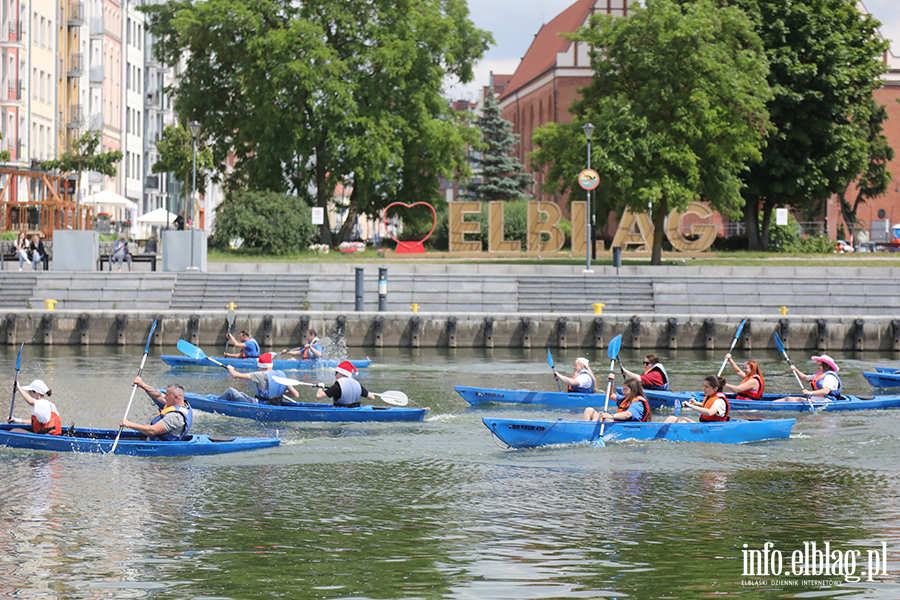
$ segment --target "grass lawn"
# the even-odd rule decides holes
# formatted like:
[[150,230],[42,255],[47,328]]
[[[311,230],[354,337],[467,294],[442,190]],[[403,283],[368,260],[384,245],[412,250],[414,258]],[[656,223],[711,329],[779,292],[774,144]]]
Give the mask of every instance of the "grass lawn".
[[[323,255],[308,251],[282,256],[263,255],[256,249],[219,250],[209,249],[208,262],[250,263],[269,262],[273,263],[288,262],[369,264],[413,261],[421,263],[482,263],[505,264],[578,265],[585,264],[585,257],[563,252],[542,256],[523,253],[478,253],[452,254],[445,252],[429,252],[424,255],[398,255],[388,248],[382,253],[370,248],[362,252],[345,253],[335,250]],[[841,267],[900,267],[900,253],[887,252],[852,254],[792,254],[737,251],[708,254],[683,255],[676,252],[664,253],[662,265],[709,266],[789,266],[814,267],[818,266]],[[622,265],[648,265],[649,255],[640,256],[633,253],[623,253]],[[597,259],[590,262],[597,266],[612,266],[612,256],[610,252],[598,253]]]

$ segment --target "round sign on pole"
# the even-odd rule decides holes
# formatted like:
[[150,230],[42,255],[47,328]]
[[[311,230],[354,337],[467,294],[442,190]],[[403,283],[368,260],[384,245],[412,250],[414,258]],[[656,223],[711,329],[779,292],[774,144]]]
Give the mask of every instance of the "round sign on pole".
[[600,179],[599,175],[594,169],[585,169],[580,173],[578,178],[579,184],[584,190],[590,191],[598,187]]

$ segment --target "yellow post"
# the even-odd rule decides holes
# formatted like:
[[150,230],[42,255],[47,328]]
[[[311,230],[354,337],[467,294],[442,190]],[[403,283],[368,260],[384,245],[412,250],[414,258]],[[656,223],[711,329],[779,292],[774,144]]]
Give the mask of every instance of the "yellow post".
[[236,309],[236,306],[233,301],[226,305],[226,308],[232,310]]
[[56,300],[48,299],[46,301],[45,299],[46,308],[49,312],[54,310],[54,306],[57,302]]
[[596,314],[602,314],[602,310],[605,305],[606,304],[600,303],[593,303],[591,306],[593,307],[595,315]]
[[419,306],[417,303],[414,303],[414,304],[410,306],[411,310],[414,312],[418,312]]
[[786,306],[782,306],[780,310],[779,311],[783,317],[784,316],[789,312],[789,310]]

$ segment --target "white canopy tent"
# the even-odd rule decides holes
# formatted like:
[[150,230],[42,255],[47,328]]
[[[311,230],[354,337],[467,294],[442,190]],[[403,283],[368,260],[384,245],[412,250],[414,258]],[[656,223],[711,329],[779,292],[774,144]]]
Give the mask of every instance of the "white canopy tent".
[[163,208],[158,208],[137,218],[137,222],[149,225],[165,225],[173,223],[177,216]]
[[105,190],[87,197],[85,202],[97,205],[114,206],[119,206],[129,208],[134,208],[136,203],[110,190]]

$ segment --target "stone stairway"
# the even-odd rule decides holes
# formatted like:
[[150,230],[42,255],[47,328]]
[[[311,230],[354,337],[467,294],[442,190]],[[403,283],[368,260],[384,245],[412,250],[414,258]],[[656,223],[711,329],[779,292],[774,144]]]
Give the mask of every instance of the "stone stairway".
[[[167,310],[170,306],[172,291],[178,276],[174,273],[152,273],[140,274],[135,273],[71,272],[56,272],[52,271],[35,276],[29,299],[34,308],[43,308],[47,299],[57,300],[55,308],[59,310],[69,309],[74,310],[98,309],[119,310]],[[6,276],[3,280],[5,288]]]
[[593,303],[604,303],[603,312],[653,313],[655,309],[653,284],[650,280],[629,278],[587,278],[583,276],[535,277],[519,276],[518,281],[518,312],[537,312],[576,313],[593,312]]
[[[45,275],[42,273],[38,274],[29,270],[30,271],[3,273],[0,276],[0,307],[21,308],[28,308],[33,296],[33,291],[38,277]],[[41,303],[40,307],[45,306]]]
[[221,310],[233,302],[238,309],[271,310],[302,310],[309,291],[310,276],[298,274],[223,273],[179,273],[171,299],[170,309],[201,310]]

